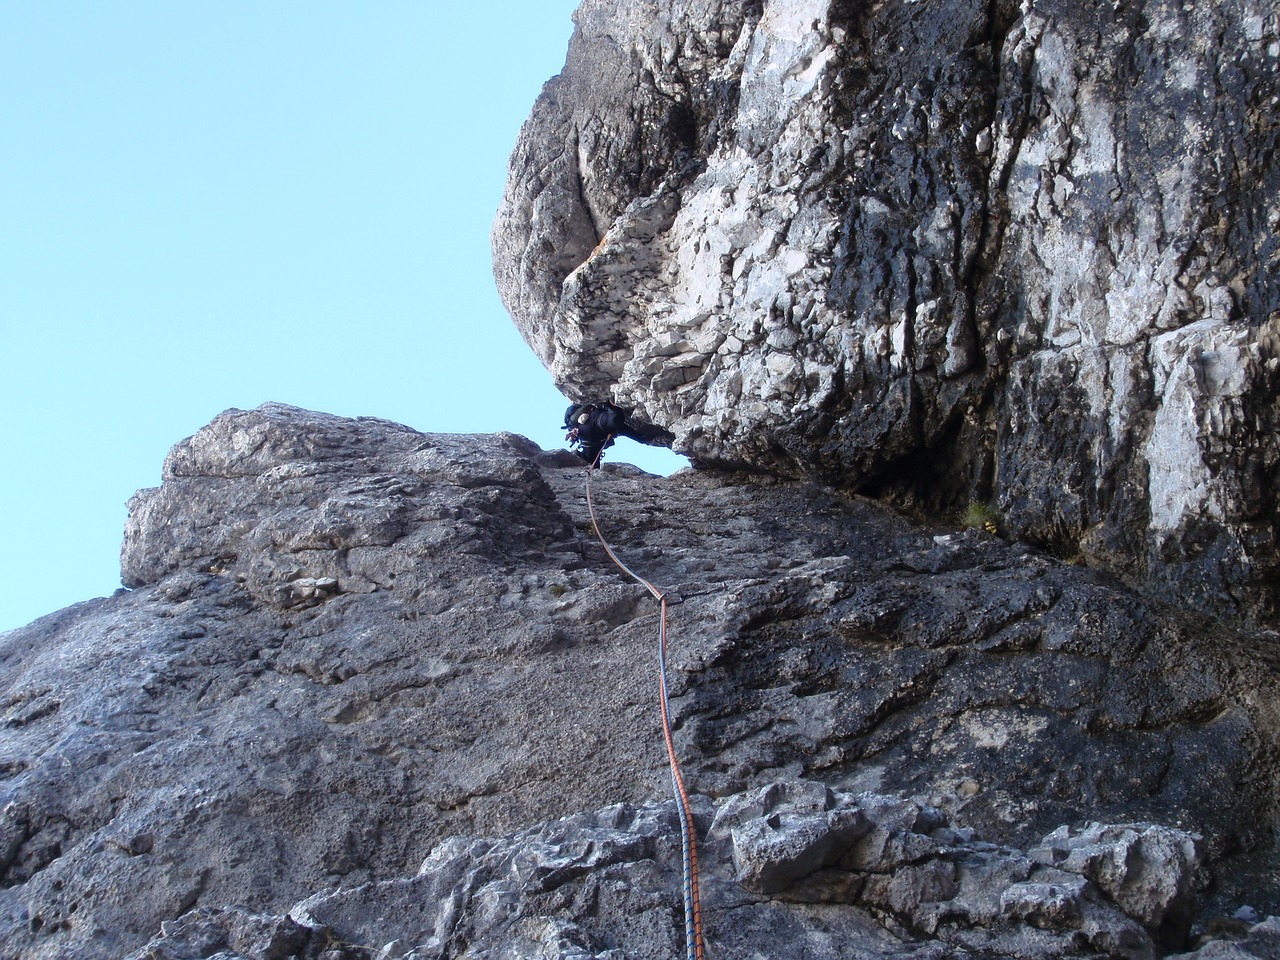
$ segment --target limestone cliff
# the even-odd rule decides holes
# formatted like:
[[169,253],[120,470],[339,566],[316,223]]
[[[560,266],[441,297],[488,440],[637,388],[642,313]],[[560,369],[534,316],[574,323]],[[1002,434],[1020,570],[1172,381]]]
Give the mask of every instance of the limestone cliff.
[[[130,590],[60,612],[0,638],[0,957],[101,958],[663,958],[680,952],[679,848],[655,709],[655,605],[610,564],[589,529],[580,462],[512,435],[461,438],[272,405],[224,414],[169,454],[162,486],[132,500],[121,562]],[[627,559],[678,599],[669,623],[675,732],[703,838],[705,914],[711,957],[1142,957],[1183,947],[1242,906],[1280,914],[1275,864],[1278,649],[1273,635],[1240,633],[1145,600],[1107,578],[978,530],[920,530],[877,503],[811,483],[696,470],[665,479],[609,465],[594,484],[601,523]],[[1280,933],[1277,921],[1235,922],[1240,957],[1268,956]]]
[[1274,0],[1087,2],[1080,0],[755,0],[584,0],[564,72],[547,86],[519,140],[493,236],[498,287],[524,335],[565,391],[578,398],[606,394],[675,433],[675,448],[699,461],[816,478],[943,517],[970,502],[993,502],[1012,535],[1114,570],[1161,596],[1219,614],[1274,617],[1277,609],[1277,397],[1280,386],[1279,200],[1280,37]]
[[[595,479],[599,521],[626,558],[672,596],[669,661],[675,732],[700,836],[708,956],[880,960],[1275,957],[1280,949],[1280,639],[1264,626],[1277,610],[1278,191],[1274,160],[1280,42],[1274,1],[1088,3],[1069,0],[584,0],[564,73],[548,84],[520,138],[493,238],[498,286],[531,346],[575,399],[608,395],[669,432],[700,467],[665,479],[610,464]],[[681,952],[680,845],[657,717],[653,600],[611,565],[590,530],[579,461],[509,434],[463,438],[273,405],[227,412],[172,450],[159,486],[132,499],[121,559],[126,589],[0,636],[0,959],[658,960]],[[996,510],[970,529],[944,521],[972,501]]]

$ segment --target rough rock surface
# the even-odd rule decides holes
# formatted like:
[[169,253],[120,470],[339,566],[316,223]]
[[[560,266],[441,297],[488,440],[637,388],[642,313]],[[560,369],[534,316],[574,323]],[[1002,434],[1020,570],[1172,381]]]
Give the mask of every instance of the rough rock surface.
[[[511,435],[456,437],[272,406],[226,413],[170,453],[161,486],[132,500],[121,561],[129,592],[72,607],[0,637],[0,955],[7,958],[196,957],[657,957],[677,952],[680,906],[667,774],[654,701],[655,612],[651,598],[612,567],[589,531],[580,462]],[[671,609],[671,678],[677,742],[707,840],[708,931],[718,954],[821,957],[1127,955],[1182,948],[1246,904],[1260,921],[1206,947],[1264,957],[1280,907],[1275,851],[1280,646],[1273,634],[1238,631],[1152,603],[1103,576],[976,530],[919,529],[877,503],[807,482],[688,470],[666,480],[608,465],[594,481],[600,523],[628,561],[682,601]]]
[[612,397],[675,434],[675,448],[696,460],[821,479],[942,516],[971,502],[993,502],[1012,534],[1109,568],[1167,598],[1213,613],[1275,618],[1280,607],[1280,443],[1280,242],[1280,167],[1274,161],[1280,127],[1280,16],[1275,1],[862,0],[583,0],[564,72],[546,86],[518,143],[493,237],[498,287],[527,340],[569,395]]
[[[758,956],[763,943],[772,946],[768,957],[990,957],[1049,958],[1091,954],[1154,957],[1153,928],[1175,916],[1185,921],[1185,904],[1142,893],[1136,911],[1156,916],[1138,920],[1113,893],[1068,864],[1065,869],[1037,862],[1034,855],[974,839],[950,829],[943,814],[911,801],[870,794],[850,795],[831,791],[820,783],[788,781],[726,800],[704,823],[703,874],[711,956]],[[313,942],[347,958],[365,951],[388,957],[561,957],[579,960],[658,960],[681,954],[670,897],[680,856],[675,811],[670,805],[619,806],[563,819],[499,839],[451,838],[430,854],[416,874],[315,896],[295,906],[289,915],[246,918],[243,910],[199,911],[169,926],[133,960],[160,960],[191,956],[193,943],[222,943],[250,956],[264,955],[263,943],[286,942],[300,954]],[[1115,842],[1092,845],[1096,856],[1189,887],[1195,860],[1170,865],[1135,854],[1121,839],[1136,828],[1116,828]],[[1147,825],[1136,829],[1166,833],[1173,844],[1195,846],[1192,836]],[[774,882],[761,890],[754,869],[765,860]]]

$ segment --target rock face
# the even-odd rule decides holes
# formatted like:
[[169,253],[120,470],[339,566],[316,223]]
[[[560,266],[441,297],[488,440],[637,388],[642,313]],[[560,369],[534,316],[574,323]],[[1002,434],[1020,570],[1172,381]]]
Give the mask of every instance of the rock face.
[[[1121,890],[1093,882],[1080,871],[1041,863],[1036,856],[956,834],[939,811],[876,794],[836,794],[818,783],[789,781],[727,800],[709,820],[703,862],[710,868],[706,902],[713,916],[733,917],[712,933],[710,948],[715,956],[748,956],[767,943],[773,956],[974,957],[1154,956],[1153,931],[1161,919],[1182,912],[1160,891],[1135,891],[1142,902],[1127,909],[1148,915],[1146,926],[1118,906]],[[359,955],[357,944],[394,956],[554,957],[581,960],[660,960],[680,953],[671,939],[670,865],[679,859],[674,812],[670,805],[618,806],[553,822],[503,839],[454,838],[433,851],[415,875],[320,895],[298,904],[289,916],[246,916],[242,910],[200,910],[170,926],[134,960],[191,956],[194,944],[213,944],[260,956],[266,943],[285,942],[301,957],[312,943],[329,947],[335,958]],[[1134,853],[1121,839],[1160,833],[1176,846],[1194,848],[1194,839],[1178,831],[1143,826],[1116,828],[1116,838],[1087,846],[1093,857],[1189,888],[1195,859],[1172,865]],[[869,921],[868,910],[897,918],[897,937]],[[927,932],[930,946],[901,935],[907,928]]]
[[1279,596],[1277,395],[1280,391],[1280,169],[1274,161],[1280,117],[1280,16],[1272,0],[1085,2],[1081,0],[796,0],[765,2],[584,0],[564,72],[547,86],[519,140],[493,236],[498,287],[527,340],[570,396],[607,395],[674,433],[676,449],[699,461],[816,478],[942,516],[971,502],[993,502],[1014,535],[1115,570],[1159,595],[1215,613],[1275,618]]
[[[0,956],[25,958],[354,957],[668,958],[681,950],[679,854],[655,699],[656,612],[650,596],[610,564],[589,529],[580,462],[511,435],[457,437],[273,406],[225,413],[170,453],[161,486],[132,500],[121,561],[129,592],[72,607],[0,639]],[[1271,950],[1280,903],[1275,852],[1280,647],[1273,635],[1240,632],[1156,605],[1103,576],[980,531],[920,530],[877,503],[815,484],[699,470],[663,479],[609,464],[593,482],[599,522],[626,559],[672,595],[670,672],[677,744],[703,836],[706,923],[711,956],[936,957],[1148,956],[1165,949]],[[1203,948],[1186,940],[1247,903],[1262,921]]]

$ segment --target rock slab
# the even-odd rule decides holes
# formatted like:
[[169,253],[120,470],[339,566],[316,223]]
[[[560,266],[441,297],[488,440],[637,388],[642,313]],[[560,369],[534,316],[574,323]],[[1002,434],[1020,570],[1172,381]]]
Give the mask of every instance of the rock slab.
[[[372,419],[348,420],[275,404],[225,414],[171,452],[161,486],[133,499],[121,557],[130,591],[66,609],[0,638],[0,956],[66,960],[131,956],[162,935],[174,957],[182,937],[245,956],[331,951],[321,926],[350,942],[348,907],[365,946],[458,950],[472,928],[538,956],[667,955],[680,924],[667,769],[655,702],[656,610],[650,596],[610,564],[589,527],[580,462],[511,435],[451,437]],[[670,608],[670,676],[676,743],[708,846],[712,913],[750,902],[760,923],[747,929],[779,957],[799,937],[819,956],[1026,952],[1006,935],[1010,917],[1037,930],[1177,949],[1247,903],[1264,919],[1276,913],[1277,661],[1255,655],[1276,640],[1165,609],[1103,576],[980,532],[918,528],[879,504],[814,484],[703,470],[663,478],[608,464],[592,483],[600,525],[626,560],[682,602]],[[433,891],[385,929],[349,893],[397,885]],[[608,901],[633,926],[593,926],[592,903]],[[460,883],[468,906],[450,920]]]

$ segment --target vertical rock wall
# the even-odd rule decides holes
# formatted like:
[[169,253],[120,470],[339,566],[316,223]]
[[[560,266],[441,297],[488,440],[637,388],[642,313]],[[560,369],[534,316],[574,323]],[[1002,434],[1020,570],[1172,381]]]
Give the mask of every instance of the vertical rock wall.
[[938,514],[993,500],[1009,532],[1114,568],[1166,595],[1217,613],[1274,614],[1276,601],[1276,399],[1280,384],[1275,146],[1280,49],[1275,2],[1097,4],[1080,0],[915,0],[736,3],[660,0],[627,5],[588,0],[581,6],[564,73],[548,84],[521,136],[494,229],[495,275],[515,322],[568,395],[608,395],[674,432],[676,448],[696,460],[820,478]]

